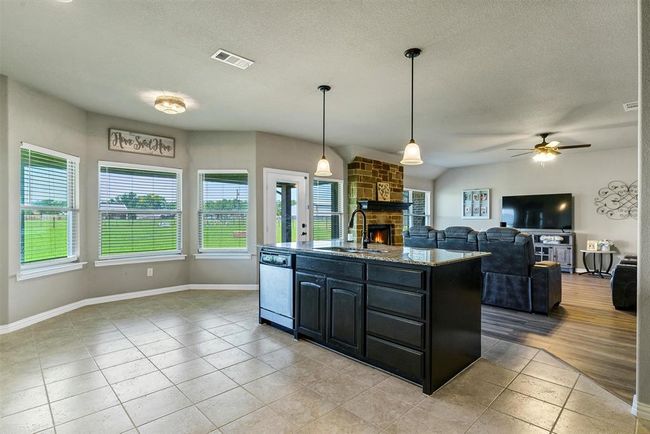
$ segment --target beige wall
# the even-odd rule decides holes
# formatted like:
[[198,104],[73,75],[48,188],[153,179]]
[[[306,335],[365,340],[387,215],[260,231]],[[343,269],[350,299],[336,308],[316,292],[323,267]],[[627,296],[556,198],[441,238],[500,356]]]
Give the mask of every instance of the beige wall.
[[[256,168],[258,175],[256,185],[256,191],[263,192],[263,178],[262,173],[264,168],[269,168],[303,172],[308,173],[309,181],[307,185],[311,185],[316,165],[322,154],[322,145],[284,136],[257,132],[256,137]],[[332,148],[326,148],[326,153],[332,174],[332,179],[345,180],[345,166],[342,158]],[[263,194],[258,194],[257,199],[257,238],[261,244],[264,239],[264,231]],[[311,194],[310,189],[308,195],[310,202]],[[344,192],[346,187],[344,184]]]
[[[86,154],[82,162],[86,169],[83,178],[86,191],[82,208],[85,212],[85,227],[83,231],[86,240],[81,242],[86,248],[85,260],[88,260],[88,297],[108,295],[126,292],[179,285],[187,283],[188,272],[187,261],[177,261],[134,264],[104,267],[98,268],[93,265],[99,254],[98,212],[97,208],[98,198],[98,161],[119,162],[176,168],[183,169],[182,200],[183,213],[182,218],[183,234],[187,235],[192,214],[188,212],[190,208],[190,200],[193,190],[188,182],[189,156],[188,133],[182,130],[115,117],[88,113],[86,132]],[[169,158],[112,151],[108,150],[108,128],[114,128],[175,138],[175,158]],[[183,243],[183,251],[188,253],[189,239],[184,236]],[[154,268],[154,277],[146,277],[146,268]]]
[[[189,243],[188,253],[192,255],[189,259],[189,283],[216,284],[220,283],[233,284],[247,284],[256,283],[257,279],[256,236],[256,224],[257,204],[255,187],[258,175],[255,163],[255,132],[191,132],[189,140],[191,147],[189,170],[186,179],[192,190],[188,209],[186,214],[190,221],[190,228],[188,233]],[[244,169],[248,171],[249,177],[249,210],[248,233],[248,250],[252,256],[239,259],[195,259],[194,254],[198,252],[198,188],[197,171],[202,169]]]
[[[264,167],[307,172],[311,175],[322,151],[319,145],[292,138],[256,132],[192,132],[89,112],[0,75],[0,185],[6,186],[0,192],[0,209],[5,210],[0,219],[0,324],[11,322],[86,298],[192,283],[221,284],[253,284],[257,282],[256,245],[264,239],[260,230],[262,197],[256,193],[262,186],[261,174]],[[95,267],[94,262],[98,257],[98,161],[110,161],[179,168],[183,170],[183,252],[189,256],[185,261],[178,261]],[[80,157],[80,260],[89,263],[81,270],[21,281],[15,280],[19,267],[19,148],[21,140],[27,142]],[[245,259],[195,259],[198,248],[198,207],[196,171],[200,169],[247,169],[249,173],[250,196],[249,247],[250,257]],[[172,159],[109,151],[107,147],[108,131],[110,127],[174,137],[176,141],[176,157]],[[327,154],[330,161],[334,178],[344,179],[343,160],[329,148]],[[148,267],[154,268],[154,277],[145,277]]]
[[[577,249],[585,248],[587,239],[608,239],[614,241],[621,253],[629,254],[637,252],[636,219],[611,220],[604,216],[596,214],[594,201],[599,189],[612,180],[620,180],[629,183],[637,180],[636,170],[637,164],[636,148],[630,147],[607,151],[568,151],[555,161],[542,166],[524,157],[513,162],[467,167],[448,170],[435,181],[435,198],[434,227],[441,229],[454,225],[470,226],[478,230],[483,230],[499,225],[501,209],[501,197],[507,195],[558,193],[572,193],[574,197],[574,230],[577,236]],[[461,191],[470,188],[491,188],[491,220],[477,220],[461,219]],[[578,255],[578,267],[582,267],[581,255]]]
[[[8,192],[7,205],[9,234],[8,239],[8,308],[7,321],[11,322],[38,313],[86,298],[87,294],[87,268],[57,275],[50,278],[40,278],[21,281],[15,280],[20,266],[20,224],[19,220],[20,186],[20,145],[22,141],[81,157],[80,179],[84,179],[88,165],[86,158],[86,112],[78,108],[25,86],[9,78],[8,83]],[[82,238],[79,250],[83,261],[86,257],[86,245]],[[80,183],[80,198],[84,199],[87,191],[85,183]],[[80,210],[80,222],[84,223],[86,215],[86,207]]]

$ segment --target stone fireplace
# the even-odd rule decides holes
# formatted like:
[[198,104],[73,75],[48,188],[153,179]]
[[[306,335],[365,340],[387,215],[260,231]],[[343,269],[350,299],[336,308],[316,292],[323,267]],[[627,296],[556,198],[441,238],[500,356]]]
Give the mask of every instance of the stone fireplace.
[[[390,187],[390,201],[399,202],[403,201],[403,190],[404,170],[402,166],[362,157],[355,157],[348,165],[348,204],[350,213],[357,208],[357,202],[361,200],[377,200],[377,182],[388,182]],[[403,245],[402,229],[403,225],[403,210],[385,210],[379,211],[367,210],[367,225],[388,225],[390,232],[391,244],[398,245]],[[358,218],[356,224],[356,239],[361,241],[361,218]]]

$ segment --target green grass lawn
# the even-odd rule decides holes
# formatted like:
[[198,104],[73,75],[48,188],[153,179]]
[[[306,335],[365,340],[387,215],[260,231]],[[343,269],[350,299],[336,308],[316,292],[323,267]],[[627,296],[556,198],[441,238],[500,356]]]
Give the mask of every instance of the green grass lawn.
[[[168,251],[176,249],[176,223],[174,219],[156,220],[106,220],[102,222],[102,255],[133,253],[152,251]],[[26,220],[24,241],[24,263],[50,259],[63,258],[67,256],[67,220],[44,221],[40,220]],[[239,222],[221,222],[212,220],[204,222],[203,248],[246,248],[246,225]],[[327,240],[331,238],[331,226],[329,220],[316,220],[313,230],[313,240]],[[292,221],[292,241],[294,241],[297,230],[295,221]],[[279,221],[276,226],[276,239],[280,240],[281,226]]]

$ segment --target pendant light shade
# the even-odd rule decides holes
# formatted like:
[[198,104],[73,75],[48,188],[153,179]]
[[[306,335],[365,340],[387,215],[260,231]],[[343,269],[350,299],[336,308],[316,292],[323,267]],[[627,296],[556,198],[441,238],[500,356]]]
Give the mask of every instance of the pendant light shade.
[[419,146],[412,138],[406,146],[404,151],[402,160],[399,162],[403,165],[418,165],[423,164],[421,157]]
[[328,177],[332,175],[329,162],[326,158],[325,153],[325,93],[332,89],[327,85],[319,85],[318,90],[322,92],[323,96],[323,109],[322,113],[323,119],[322,146],[322,155],[320,160],[318,161],[317,168],[314,174],[315,176],[324,177]]
[[316,176],[325,177],[331,176],[332,174],[330,167],[329,161],[324,157],[318,161],[316,172],[314,173]]
[[411,138],[404,151],[402,160],[399,162],[403,165],[418,165],[423,164],[421,157],[419,145],[415,141],[413,137],[414,101],[414,58],[420,55],[421,51],[419,48],[410,48],[404,53],[406,57],[411,59],[411,133]]

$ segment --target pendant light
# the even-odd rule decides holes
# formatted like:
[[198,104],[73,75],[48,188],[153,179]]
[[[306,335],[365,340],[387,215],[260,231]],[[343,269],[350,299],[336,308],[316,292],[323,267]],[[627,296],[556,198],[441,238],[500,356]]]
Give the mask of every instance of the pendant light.
[[406,50],[404,54],[406,57],[411,59],[411,137],[409,142],[405,147],[402,160],[399,162],[403,165],[419,165],[424,163],[421,158],[419,145],[415,141],[413,136],[414,102],[414,58],[419,56],[421,53],[421,49],[417,48],[411,48]]
[[327,85],[319,85],[318,90],[322,92],[323,96],[323,109],[322,113],[323,119],[322,147],[322,155],[320,160],[318,161],[317,168],[314,174],[321,177],[327,177],[332,175],[329,162],[326,158],[325,153],[325,93],[331,90],[331,87]]

